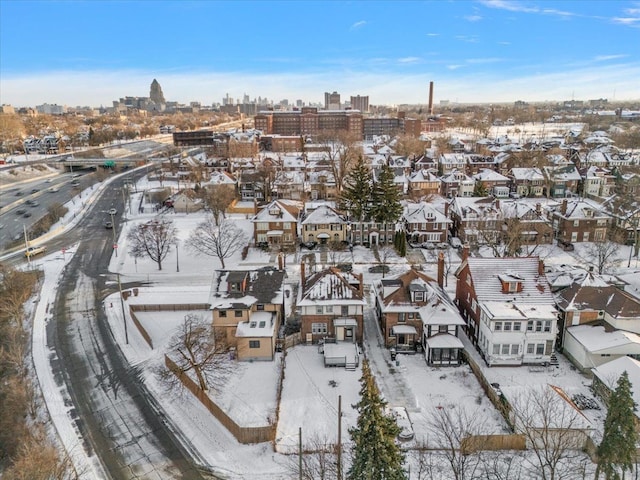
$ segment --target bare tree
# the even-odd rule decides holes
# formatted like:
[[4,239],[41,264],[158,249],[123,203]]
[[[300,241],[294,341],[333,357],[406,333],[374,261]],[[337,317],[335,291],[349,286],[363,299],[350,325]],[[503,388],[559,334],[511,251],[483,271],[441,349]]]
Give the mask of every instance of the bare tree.
[[585,459],[580,450],[584,447],[585,434],[583,430],[585,423],[585,418],[579,410],[554,387],[546,385],[522,393],[511,400],[512,414],[513,421],[516,431],[525,436],[527,447],[534,453],[525,457],[524,469],[526,473],[543,480],[554,480],[570,476],[573,472],[578,471],[577,466]]
[[173,373],[180,375],[193,372],[200,388],[204,391],[214,388],[221,388],[225,383],[227,378],[236,366],[230,357],[230,347],[224,340],[223,336],[215,337],[210,322],[205,320],[202,316],[195,314],[186,314],[179,331],[174,335],[169,344],[168,349],[170,358],[174,361],[177,366],[178,371]]
[[478,236],[478,243],[488,247],[492,250],[493,255],[497,258],[504,257],[510,257],[529,256],[534,255],[539,248],[551,234],[551,228],[544,222],[527,221],[516,217],[512,217],[504,220],[486,220],[478,222],[477,232]]
[[342,131],[335,131],[321,134],[318,139],[319,143],[323,145],[330,164],[331,171],[334,176],[338,197],[341,193],[345,178],[349,173],[357,160],[362,153],[362,148],[358,136],[350,132]]
[[204,199],[205,203],[210,209],[216,224],[219,225],[220,217],[226,218],[226,210],[235,198],[235,190],[233,186],[229,185],[215,185],[217,186],[205,188]]
[[149,257],[153,261],[157,263],[159,270],[162,270],[162,262],[166,257],[177,238],[177,231],[172,221],[164,219],[156,219],[139,225],[132,229],[127,236],[128,241],[131,242],[130,252],[134,257],[139,258]]
[[231,222],[229,220],[225,220],[218,225],[213,215],[208,215],[205,220],[198,225],[187,240],[186,244],[189,249],[195,253],[219,258],[223,269],[226,268],[224,260],[243,247],[247,240],[246,234]]
[[479,412],[471,412],[458,405],[438,407],[429,420],[427,428],[429,433],[429,440],[430,446],[440,449],[445,457],[450,468],[452,479],[463,480],[474,478],[480,466],[481,455],[479,449],[475,448],[475,442],[470,441],[470,437],[481,435],[485,430],[486,416]]
[[326,438],[322,438],[315,436],[303,444],[302,451],[295,456],[289,455],[288,470],[292,477],[301,478],[304,480],[332,480],[336,478],[338,473],[337,464],[337,445],[331,442]]
[[597,241],[590,244],[586,250],[586,259],[595,266],[599,275],[616,267],[622,260],[618,255],[620,248],[620,244],[615,241],[620,239],[615,235],[602,241]]
[[33,272],[23,272],[6,265],[0,264],[0,313],[0,321],[6,321],[11,324],[14,323],[22,328],[23,316],[23,305],[32,293],[37,280],[37,274]]

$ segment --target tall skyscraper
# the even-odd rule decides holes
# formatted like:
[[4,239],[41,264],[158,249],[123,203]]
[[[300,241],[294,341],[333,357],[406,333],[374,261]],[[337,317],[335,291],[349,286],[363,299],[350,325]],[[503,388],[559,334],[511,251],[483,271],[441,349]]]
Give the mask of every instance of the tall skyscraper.
[[325,110],[341,110],[340,95],[336,91],[332,93],[325,92]]
[[358,95],[356,96],[351,96],[350,99],[351,109],[358,110],[364,113],[369,111],[369,96],[362,96]]
[[154,79],[151,84],[150,89],[150,94],[149,96],[150,100],[157,104],[165,104],[166,102],[160,85],[158,81]]

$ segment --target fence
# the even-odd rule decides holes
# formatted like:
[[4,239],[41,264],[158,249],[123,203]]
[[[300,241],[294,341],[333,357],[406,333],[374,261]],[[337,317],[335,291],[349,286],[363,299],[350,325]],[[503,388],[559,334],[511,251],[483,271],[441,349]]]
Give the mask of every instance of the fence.
[[460,449],[463,454],[470,454],[479,451],[521,450],[526,450],[526,440],[524,435],[513,434],[503,435],[498,434],[494,435],[480,435],[463,438],[461,442]]
[[257,427],[241,427],[232,419],[210,398],[206,392],[201,390],[194,380],[184,373],[180,371],[179,367],[165,354],[165,364],[178,378],[185,387],[195,395],[198,399],[221,424],[235,437],[237,441],[243,444],[250,444],[275,441],[276,428],[276,424]]

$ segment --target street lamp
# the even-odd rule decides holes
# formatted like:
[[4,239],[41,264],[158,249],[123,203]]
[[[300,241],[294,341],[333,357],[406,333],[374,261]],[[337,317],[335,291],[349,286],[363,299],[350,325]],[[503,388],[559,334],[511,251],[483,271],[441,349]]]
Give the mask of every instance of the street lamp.
[[179,272],[179,256],[178,252],[179,240],[177,239],[175,240],[176,254],[176,272]]
[[113,212],[110,212],[112,230],[113,244],[113,249],[115,252],[116,259],[118,255],[117,252],[116,233],[115,229],[116,230],[114,222],[114,216]]

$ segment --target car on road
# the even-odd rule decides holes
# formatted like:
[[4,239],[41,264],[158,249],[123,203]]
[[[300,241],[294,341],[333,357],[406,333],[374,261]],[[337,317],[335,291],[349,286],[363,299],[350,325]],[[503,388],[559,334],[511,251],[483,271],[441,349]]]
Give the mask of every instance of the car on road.
[[115,208],[111,208],[107,213],[110,215],[115,215],[117,214],[117,210]]
[[104,223],[105,228],[108,229],[112,229],[113,227],[113,223],[110,221],[108,221]]
[[75,180],[71,182],[71,185],[75,187],[78,187],[80,184],[78,180]]
[[32,207],[36,207],[40,205],[38,201],[32,201],[28,204]]
[[18,215],[22,215],[27,212],[26,211],[25,209],[19,209],[15,211],[15,214]]
[[24,193],[22,191],[18,191],[13,195],[18,196],[22,196]]
[[37,188],[33,188],[31,191],[31,193],[35,193],[39,192],[39,189]]
[[33,247],[28,247],[26,251],[25,252],[25,257],[29,258],[30,257],[40,254],[42,254],[46,252],[46,247],[44,246],[31,246]]
[[25,218],[31,217],[31,213],[27,211],[27,212],[24,213],[23,216]]
[[58,187],[52,187],[48,189],[49,192],[54,193],[59,192],[60,188]]

